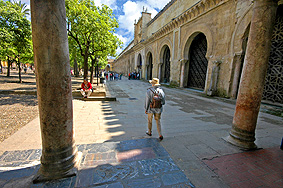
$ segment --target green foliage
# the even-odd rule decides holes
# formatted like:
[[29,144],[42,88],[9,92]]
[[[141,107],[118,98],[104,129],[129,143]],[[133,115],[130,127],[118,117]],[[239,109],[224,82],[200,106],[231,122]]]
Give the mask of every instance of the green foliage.
[[0,0],[0,5],[0,59],[4,59],[8,56],[14,60],[19,59],[23,56],[23,60],[30,61],[32,60],[32,49],[31,30],[31,26],[30,21],[25,17],[28,13],[29,9],[26,9],[26,5],[21,3],[21,1],[17,2],[15,1],[13,2]]
[[[118,26],[118,23],[114,16],[112,10],[108,6],[104,5],[100,7],[95,6],[94,0],[66,0],[67,29],[69,38],[69,45],[71,57],[70,59],[78,58],[79,55],[83,57],[84,68],[87,68],[89,65],[89,56],[93,59],[98,58],[99,60],[103,60],[107,58],[107,56],[114,56],[116,53],[116,49],[123,43],[114,34],[115,30]],[[100,61],[101,63],[105,63],[105,61]],[[79,60],[78,63],[82,63]],[[84,72],[87,73],[87,70]]]

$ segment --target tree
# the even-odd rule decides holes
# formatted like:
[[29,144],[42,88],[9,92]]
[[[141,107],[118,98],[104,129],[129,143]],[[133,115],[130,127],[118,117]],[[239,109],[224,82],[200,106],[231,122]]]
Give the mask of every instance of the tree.
[[1,0],[0,3],[0,42],[1,40],[0,54],[2,58],[6,56],[8,60],[8,66],[7,77],[10,73],[9,68],[12,62],[17,62],[19,69],[19,82],[21,82],[21,58],[28,60],[32,60],[32,51],[31,30],[31,26],[30,21],[26,18],[27,12],[26,5],[21,3],[21,1],[18,2],[14,1],[13,2],[9,1],[5,2]]
[[11,31],[10,33],[11,28],[10,30],[9,20],[13,19],[12,18],[12,14],[9,10],[11,5],[9,2],[5,2],[1,0],[0,3],[0,57],[2,60],[6,60],[8,61],[8,65],[7,76],[10,76],[10,67],[12,62],[11,58],[14,53],[14,50],[11,44],[13,41],[13,35]]
[[[99,10],[99,14],[102,15],[101,26],[105,28],[105,32],[99,32],[96,37],[94,42],[92,44],[91,49],[90,47],[91,53],[90,57],[91,55],[92,62],[96,62],[96,67],[97,73],[98,75],[98,63],[100,62],[101,65],[106,62],[107,63],[108,56],[115,56],[116,54],[116,49],[123,43],[112,33],[114,32],[118,22],[114,22],[110,19],[113,15],[112,11],[109,7],[105,6],[102,6]],[[94,63],[92,63],[92,70],[94,70]],[[99,61],[93,61],[98,59],[99,56]],[[93,77],[91,75],[91,82]]]
[[27,8],[27,4],[23,3],[20,1],[16,1],[14,0],[13,3],[14,5],[15,3],[18,7],[18,8],[23,15],[25,17],[29,15],[30,15],[30,9]]
[[69,42],[75,45],[71,48],[78,48],[81,56],[83,57],[84,78],[88,78],[89,57],[96,60],[98,56],[102,56],[115,54],[117,47],[121,45],[121,41],[114,35],[115,30],[118,26],[118,22],[115,18],[111,9],[105,5],[101,7],[96,7],[93,0],[66,0],[67,27],[68,34],[70,40],[75,42]]
[[76,42],[73,40],[69,39],[69,47],[70,61],[71,68],[72,66],[74,69],[74,75],[77,77],[79,77],[79,72],[80,70],[83,66],[83,57],[81,56],[79,48],[77,46]]

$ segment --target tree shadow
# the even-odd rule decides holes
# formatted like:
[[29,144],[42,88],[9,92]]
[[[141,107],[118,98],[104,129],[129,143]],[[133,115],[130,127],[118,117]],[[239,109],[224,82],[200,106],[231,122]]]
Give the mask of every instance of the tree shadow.
[[0,105],[9,105],[20,104],[24,106],[37,106],[38,104],[37,96],[35,95],[26,95],[10,94],[8,95],[4,94],[0,94]]

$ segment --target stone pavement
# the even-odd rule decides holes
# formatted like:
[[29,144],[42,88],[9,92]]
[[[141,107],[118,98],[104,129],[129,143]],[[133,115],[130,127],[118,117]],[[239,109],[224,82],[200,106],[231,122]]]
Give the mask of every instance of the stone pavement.
[[277,147],[275,148],[271,148],[259,150],[251,152],[247,152],[230,155],[226,155],[209,160],[205,159],[204,161],[207,166],[212,170],[224,181],[231,187],[266,187],[279,188],[283,186],[283,175],[282,168],[283,164],[282,162],[283,156],[283,152]]
[[[74,110],[74,126],[76,143],[83,156],[80,165],[78,176],[67,179],[49,182],[42,184],[32,185],[31,180],[38,168],[41,147],[39,122],[38,118],[34,120],[0,144],[0,167],[0,187],[7,187],[195,187],[283,187],[283,151],[279,149],[283,133],[283,118],[261,112],[259,116],[256,134],[256,143],[261,150],[246,152],[225,142],[222,138],[228,136],[231,127],[235,105],[235,101],[218,98],[211,98],[193,90],[185,89],[164,88],[166,95],[166,103],[162,117],[162,128],[164,139],[161,143],[157,141],[158,134],[154,128],[152,138],[145,135],[147,122],[143,107],[146,89],[150,86],[149,83],[137,80],[128,80],[124,77],[123,80],[107,82],[107,92],[116,97],[118,101],[89,101],[73,100]],[[270,107],[263,105],[261,111],[267,111]],[[245,178],[238,175],[245,172]],[[269,160],[271,165],[265,166]],[[260,179],[260,183],[254,180]]]
[[0,167],[0,186],[3,187],[64,187],[194,187],[186,176],[174,162],[164,148],[158,143],[157,139],[148,139],[133,140],[117,142],[109,142],[97,144],[84,144],[78,145],[78,149],[83,155],[77,176],[60,180],[37,184],[32,184],[31,180],[33,176],[39,168],[39,162],[41,150],[37,149],[5,152],[1,157]]

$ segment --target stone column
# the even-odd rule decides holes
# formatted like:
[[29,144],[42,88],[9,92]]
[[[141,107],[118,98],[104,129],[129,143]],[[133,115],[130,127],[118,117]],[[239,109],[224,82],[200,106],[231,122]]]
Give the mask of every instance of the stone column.
[[236,99],[237,97],[238,88],[239,84],[239,81],[241,73],[242,69],[241,71],[242,63],[242,55],[240,54],[235,54],[233,60],[234,65],[235,63],[235,67],[233,73],[234,71],[233,83],[232,87],[231,96],[232,99]]
[[162,65],[160,62],[158,65],[158,78],[161,82],[161,78],[162,70],[161,69]]
[[66,27],[65,0],[31,0],[31,10],[32,32],[33,46],[35,57],[37,92],[39,108],[40,122],[42,142],[42,152],[40,169],[34,179],[34,183],[67,177],[75,175],[76,169],[76,161],[77,151],[73,137],[73,119],[72,94],[69,57],[67,32]]
[[245,149],[254,149],[257,147],[254,142],[255,140],[255,130],[262,96],[270,51],[272,33],[276,15],[277,1],[273,0],[254,0],[253,10],[251,24],[244,65],[236,107],[234,116],[232,129],[227,139],[228,142]]
[[223,62],[221,61],[214,61],[212,62],[213,64],[211,75],[210,83],[209,88],[207,92],[207,95],[211,96],[215,95],[216,91],[217,91],[217,87],[218,77],[220,69],[220,64]]
[[180,87],[182,87],[183,89],[184,85],[184,79],[185,67],[187,60],[185,59],[183,59],[179,61],[181,64],[181,68],[180,83]]
[[144,66],[146,67],[145,70],[145,80],[148,80],[148,67],[149,65]]

